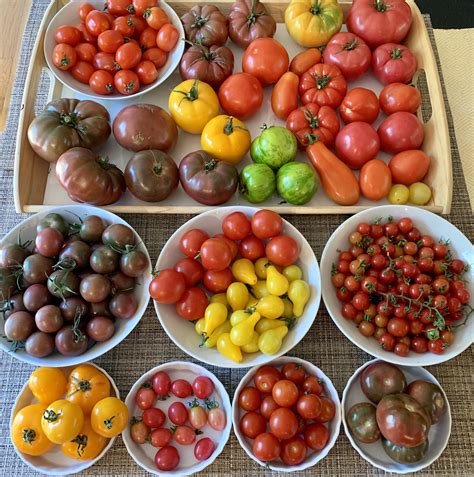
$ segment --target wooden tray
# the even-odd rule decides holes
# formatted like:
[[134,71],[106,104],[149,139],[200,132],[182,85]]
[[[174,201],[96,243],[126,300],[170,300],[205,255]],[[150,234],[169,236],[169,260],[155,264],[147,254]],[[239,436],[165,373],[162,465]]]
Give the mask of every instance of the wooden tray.
[[[36,95],[43,71],[48,73],[50,81],[49,100],[61,97],[81,97],[61,84],[46,66],[43,50],[45,31],[52,18],[68,0],[53,0],[45,13],[31,57],[25,88],[17,135],[14,175],[14,198],[17,212],[36,212],[52,205],[72,203],[54,177],[54,172],[49,170],[50,164],[35,155],[29,144],[27,137],[28,126],[33,119]],[[425,137],[422,149],[433,158],[429,173],[425,180],[431,187],[433,192],[432,200],[425,208],[437,213],[448,214],[451,206],[452,192],[452,170],[449,135],[443,96],[437,66],[423,18],[414,0],[406,0],[413,12],[413,24],[405,42],[416,56],[419,69],[416,78],[424,71],[429,97],[423,99],[423,104],[431,103],[431,117],[424,125]],[[181,187],[166,200],[155,204],[143,202],[133,198],[128,191],[120,201],[104,208],[116,213],[199,213],[209,209],[188,197]],[[375,205],[382,205],[388,201],[373,202],[363,198],[354,206],[340,206],[327,199],[321,186],[314,198],[305,206],[294,206],[280,203],[281,199],[275,195],[273,199],[258,205],[286,214],[351,214]],[[169,91],[181,81],[176,71],[166,82],[155,90],[134,100],[125,98],[119,101],[101,101],[109,110],[113,119],[120,109],[133,102],[149,102],[160,105],[166,109]],[[284,25],[284,12],[289,0],[273,0],[264,2],[270,12],[278,22],[276,38],[286,45],[291,57],[302,49],[289,38]],[[254,138],[262,124],[284,124],[273,116],[270,105],[271,88],[266,88],[264,105],[257,115],[246,122]],[[178,163],[187,152],[199,149],[199,136],[192,136],[180,131],[180,140],[171,154]],[[108,155],[114,163],[123,169],[132,154],[119,146],[112,136],[102,152]],[[379,92],[383,86],[371,75],[366,75],[361,79],[350,82],[349,89],[358,86],[365,86]],[[168,2],[180,15],[197,3],[210,3],[205,0],[173,1]],[[244,50],[231,43],[235,58],[235,71],[240,71],[241,57]],[[249,205],[246,200],[237,193],[226,205]],[[224,13],[228,13],[232,0],[210,2],[219,7]],[[346,16],[352,3],[342,0],[341,4]],[[306,161],[305,153],[298,153],[298,160]],[[376,128],[383,118],[382,114],[374,125]],[[379,157],[389,159],[388,155],[380,152]],[[249,163],[251,158],[245,158],[243,164]]]

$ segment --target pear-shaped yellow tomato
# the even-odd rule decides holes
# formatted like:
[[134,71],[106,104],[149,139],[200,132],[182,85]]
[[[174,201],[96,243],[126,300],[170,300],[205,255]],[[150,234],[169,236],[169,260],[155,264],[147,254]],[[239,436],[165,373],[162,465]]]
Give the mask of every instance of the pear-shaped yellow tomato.
[[252,286],[256,284],[258,280],[255,271],[253,263],[248,259],[242,258],[237,260],[233,263],[231,268],[234,278],[242,283],[247,284]]
[[198,335],[202,335],[203,331],[204,333],[205,318],[202,318],[195,322],[195,330]]
[[92,365],[84,364],[74,368],[68,378],[66,399],[80,406],[85,415],[90,415],[92,409],[97,402],[110,395],[110,383],[108,379],[102,372]]
[[39,456],[51,450],[54,444],[46,437],[41,424],[44,408],[44,404],[34,404],[22,408],[15,416],[12,423],[10,434],[12,442],[19,451],[25,454],[33,456]]
[[238,346],[243,346],[249,343],[252,339],[256,324],[260,320],[261,316],[258,312],[254,312],[251,316],[232,327],[230,334],[231,341]]
[[282,316],[284,318],[289,319],[293,318],[293,304],[288,298],[284,298],[283,300],[284,306],[284,310]]
[[227,300],[231,307],[233,311],[240,310],[244,309],[249,299],[249,293],[247,288],[244,283],[238,282],[234,282],[227,288],[226,293]]
[[178,126],[186,132],[193,134],[201,134],[204,128],[208,122],[219,114],[219,103],[217,95],[211,86],[206,83],[196,80],[191,79],[181,83],[170,93],[168,106],[170,113]]
[[258,342],[260,334],[257,332],[255,330],[250,341],[246,344],[241,347],[241,350],[246,353],[254,353],[259,351]]
[[280,349],[282,345],[282,341],[288,332],[288,326],[282,326],[277,328],[268,330],[262,333],[259,338],[258,345],[261,352],[268,355],[272,355],[277,353]]
[[267,285],[265,280],[258,280],[256,284],[252,286],[251,290],[253,294],[258,300],[266,296],[270,295],[270,293],[268,289],[267,290]]
[[71,440],[79,433],[83,425],[84,419],[84,414],[80,406],[65,399],[61,399],[51,403],[45,410],[43,406],[43,415],[41,421],[42,428],[47,438],[52,442],[56,444],[62,444]]
[[283,301],[280,297],[272,295],[268,295],[260,299],[256,306],[256,311],[260,313],[262,317],[271,319],[275,319],[281,317],[284,311],[285,306]]
[[293,313],[296,317],[300,317],[303,314],[304,308],[310,297],[310,287],[305,281],[301,280],[295,280],[290,283],[288,291],[288,296],[293,304]]
[[219,115],[209,121],[204,128],[201,137],[201,143],[202,149],[217,159],[226,162],[233,164],[240,162],[251,146],[251,137],[247,127],[243,122],[230,116],[223,115]]
[[[249,294],[249,299],[245,307],[245,309],[247,309],[256,306],[257,302],[258,304],[258,299],[256,298],[251,294]],[[264,281],[263,283],[266,289],[266,285]]]
[[303,275],[301,268],[296,265],[293,264],[286,267],[282,270],[282,274],[291,282],[295,280],[301,279]]
[[220,353],[224,356],[230,359],[235,362],[240,363],[243,359],[240,347],[236,345],[231,341],[230,337],[230,333],[224,333],[217,339],[217,348]]
[[221,303],[225,305],[225,306],[229,308],[229,304],[225,293],[220,293],[212,295],[209,302],[212,303]]
[[109,438],[114,437],[122,432],[126,427],[128,423],[128,408],[121,400],[115,397],[107,397],[98,402],[94,407],[91,414],[91,423],[93,430],[101,436]]
[[236,325],[245,320],[251,316],[251,314],[247,309],[245,310],[238,310],[232,313],[230,317],[230,323],[232,327],[236,326]]
[[271,295],[280,296],[285,294],[288,290],[289,286],[289,282],[287,278],[281,273],[271,264],[267,269],[266,287]]
[[225,333],[229,333],[232,327],[232,326],[229,320],[226,320],[226,321],[215,329],[209,337],[205,337],[204,346],[207,348],[212,348],[216,346],[218,338],[223,334]]
[[254,265],[255,271],[256,274],[259,279],[263,280],[267,278],[267,268],[271,263],[267,257],[261,257],[256,261]]
[[83,461],[93,459],[98,456],[108,442],[108,439],[96,433],[92,428],[89,417],[84,420],[83,427],[78,435],[70,441],[62,444],[61,449],[64,454],[69,457],[76,460]]
[[264,332],[271,329],[275,329],[283,326],[287,326],[287,322],[283,320],[275,319],[261,318],[257,324],[255,328],[257,332],[261,335]]
[[203,335],[210,336],[215,329],[226,321],[227,317],[227,307],[221,303],[211,303],[206,307],[204,319],[205,319],[204,327],[203,331]]
[[67,379],[64,373],[59,368],[41,367],[35,369],[30,376],[28,383],[29,388],[37,400],[42,403],[48,404],[61,398],[66,394]]

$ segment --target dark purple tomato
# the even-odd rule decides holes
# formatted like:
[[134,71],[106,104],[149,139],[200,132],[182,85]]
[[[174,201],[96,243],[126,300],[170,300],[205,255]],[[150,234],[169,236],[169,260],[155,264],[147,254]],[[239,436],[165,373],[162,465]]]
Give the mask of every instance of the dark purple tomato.
[[35,239],[35,244],[36,248],[41,255],[48,257],[54,257],[58,256],[64,243],[64,239],[62,234],[57,230],[51,227],[47,227],[39,231]]
[[85,268],[89,265],[89,261],[91,253],[91,249],[88,244],[80,240],[76,240],[74,241],[68,241],[64,246],[60,253],[59,258],[60,260],[70,264],[69,268],[76,270],[81,270]]
[[68,325],[59,330],[55,336],[55,344],[59,353],[66,356],[76,356],[84,353],[88,347],[88,340],[86,335],[80,329],[76,329],[74,326]]
[[120,254],[107,246],[101,245],[94,250],[90,256],[89,263],[92,270],[97,273],[102,274],[108,274],[114,272],[118,269],[120,258]]
[[35,315],[35,322],[38,329],[43,332],[48,333],[54,333],[58,331],[62,327],[64,323],[64,319],[61,312],[60,308],[54,305],[45,305],[38,310]]
[[121,291],[133,291],[135,284],[135,279],[132,277],[130,277],[119,271],[118,271],[109,276],[112,283],[112,288],[114,293]]
[[100,316],[105,316],[110,318],[114,318],[109,309],[109,301],[108,299],[101,302],[95,303],[91,303],[89,304],[91,317]]
[[105,276],[98,274],[92,274],[85,278],[80,282],[79,290],[82,297],[85,300],[90,303],[96,303],[104,301],[108,297],[110,293],[112,288],[110,280]]
[[135,278],[141,276],[147,269],[149,265],[149,261],[146,255],[142,251],[138,250],[133,250],[121,256],[120,261],[120,270],[127,276]]
[[4,319],[8,318],[11,314],[17,311],[25,311],[26,309],[23,302],[23,293],[18,293],[4,300],[1,303],[0,311],[3,315]]
[[107,226],[104,220],[100,217],[93,215],[91,216],[85,217],[80,225],[79,234],[80,238],[86,242],[92,243],[100,241],[103,232]]
[[76,274],[69,270],[63,270],[59,269],[61,270],[54,271],[48,278],[47,286],[50,293],[54,296],[58,298],[65,299],[73,296],[78,294],[80,281],[79,277]]
[[433,383],[422,380],[417,380],[410,383],[407,389],[407,393],[418,401],[423,406],[430,416],[432,425],[433,424],[437,423],[440,418],[446,413],[447,407],[446,401],[440,387]]
[[89,307],[87,303],[79,297],[73,296],[61,301],[59,305],[62,315],[65,321],[69,322],[73,322],[76,317],[80,317],[84,318],[88,317],[89,313]]
[[118,293],[111,298],[109,304],[109,309],[112,314],[115,318],[128,320],[132,318],[136,312],[138,305],[136,300],[134,296],[131,292],[124,292],[126,291]]
[[55,340],[53,335],[48,333],[38,331],[31,334],[27,339],[25,343],[25,351],[30,355],[35,357],[42,358],[47,356],[53,353],[55,346]]
[[30,255],[30,251],[24,247],[18,244],[6,244],[0,248],[0,268],[5,268],[13,266],[17,266],[21,265],[26,258]]
[[107,227],[104,231],[102,235],[102,242],[113,249],[119,251],[125,251],[126,246],[131,246],[135,245],[135,236],[132,229],[122,224],[112,224]]
[[361,389],[368,399],[377,404],[384,396],[391,394],[403,393],[405,390],[407,385],[405,377],[401,370],[397,367],[389,363],[381,362],[377,362],[366,367],[362,372],[360,376],[360,381]]
[[379,439],[381,434],[376,421],[376,407],[372,404],[367,402],[364,402],[353,405],[349,410],[346,416],[346,420],[351,433],[354,437],[357,440],[364,443],[371,443],[375,442]]
[[35,321],[33,316],[29,313],[25,311],[19,311],[10,315],[10,316],[5,322],[4,328],[4,332],[7,338],[14,341],[20,341],[25,340],[32,334],[35,329]]
[[102,316],[96,316],[87,323],[86,330],[88,336],[95,341],[100,342],[106,341],[112,337],[115,332],[115,327],[114,323],[110,318]]
[[23,265],[23,277],[28,284],[46,283],[48,277],[53,271],[53,266],[54,262],[51,258],[45,257],[37,253],[29,256],[24,260]]
[[23,302],[26,309],[31,312],[36,312],[42,307],[52,302],[53,297],[49,292],[47,287],[43,284],[35,284],[29,286],[24,292],[23,298]]

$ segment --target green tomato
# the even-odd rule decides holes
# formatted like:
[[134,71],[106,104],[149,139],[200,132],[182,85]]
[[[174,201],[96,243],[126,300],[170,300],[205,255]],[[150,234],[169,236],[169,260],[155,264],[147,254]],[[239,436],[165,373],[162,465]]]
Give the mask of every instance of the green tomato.
[[250,203],[260,203],[270,198],[276,190],[276,179],[273,170],[265,164],[249,164],[241,171],[240,178],[240,192]]
[[255,163],[259,163],[266,164],[274,170],[278,170],[283,165],[295,159],[297,152],[297,141],[293,133],[284,127],[272,126],[264,129],[260,136],[253,140],[250,152],[252,159]]
[[391,204],[401,205],[406,204],[409,198],[409,190],[407,186],[400,184],[396,184],[392,186],[388,196],[388,199]]
[[420,182],[416,182],[409,186],[409,202],[418,205],[424,205],[428,203],[431,198],[432,193],[430,187],[424,183]]
[[288,203],[296,205],[301,205],[310,201],[316,192],[318,187],[318,180],[317,176],[313,170],[308,164],[299,162],[291,162],[279,168],[277,175],[277,190],[279,195]]
[[389,457],[397,462],[404,464],[412,464],[418,462],[423,459],[427,452],[429,447],[429,443],[427,438],[422,444],[415,447],[410,448],[396,445],[387,439],[383,438],[382,439],[383,448]]

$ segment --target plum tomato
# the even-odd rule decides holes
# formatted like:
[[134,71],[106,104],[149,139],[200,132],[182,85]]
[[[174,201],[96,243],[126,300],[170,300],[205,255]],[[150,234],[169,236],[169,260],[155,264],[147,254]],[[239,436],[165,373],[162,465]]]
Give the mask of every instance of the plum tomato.
[[211,379],[205,376],[199,376],[194,379],[192,385],[192,389],[196,397],[200,399],[205,399],[210,397],[214,390],[214,385]]
[[226,414],[224,410],[220,408],[214,408],[209,411],[208,416],[208,422],[211,427],[216,430],[221,431],[226,427],[227,419]]
[[195,430],[188,426],[177,426],[174,432],[174,438],[177,443],[181,445],[190,445],[194,443],[196,439],[196,435]]
[[272,238],[267,244],[265,250],[265,254],[273,264],[286,267],[296,262],[299,256],[300,252],[298,244],[292,237],[285,235],[279,235]]
[[258,238],[263,240],[272,238],[277,236],[281,234],[283,229],[283,220],[277,213],[270,210],[262,209],[254,214],[251,220],[251,225],[252,233]]
[[192,396],[193,392],[193,388],[189,382],[183,379],[177,379],[171,383],[171,390],[172,394],[179,398],[186,398]]
[[205,309],[209,303],[208,297],[202,289],[197,287],[193,287],[185,290],[185,291],[179,300],[175,304],[177,314],[182,318],[189,321],[193,321],[199,319],[204,316]]
[[235,212],[228,215],[223,219],[222,224],[222,230],[225,236],[234,241],[243,240],[250,233],[251,227],[251,223],[248,218],[244,213],[240,212]]
[[190,423],[194,429],[201,429],[206,425],[207,421],[207,415],[205,410],[199,403],[196,399],[190,404],[191,406],[188,412],[188,418]]
[[186,288],[186,282],[185,277],[182,273],[170,268],[160,271],[158,274],[150,283],[149,288],[150,296],[159,303],[164,304],[175,304],[182,298]]

